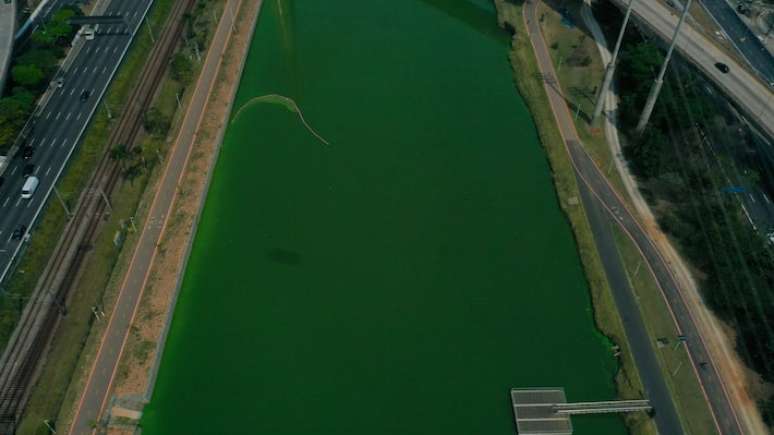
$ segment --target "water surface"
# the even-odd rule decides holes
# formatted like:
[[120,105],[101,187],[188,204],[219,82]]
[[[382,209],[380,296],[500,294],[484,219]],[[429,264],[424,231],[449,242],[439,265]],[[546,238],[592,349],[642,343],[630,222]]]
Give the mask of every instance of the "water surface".
[[[422,434],[467,435],[515,433],[508,392],[511,387],[564,386],[571,400],[613,399],[615,363],[606,341],[594,330],[588,291],[569,227],[559,209],[545,157],[526,108],[515,91],[507,58],[508,35],[497,28],[494,9],[488,0],[265,0],[235,107],[243,109],[229,126],[188,266],[154,394],[143,421],[144,434]],[[576,433],[593,435],[625,433],[618,416],[575,418]],[[331,145],[326,145],[304,125],[295,109],[299,108],[310,128]]]

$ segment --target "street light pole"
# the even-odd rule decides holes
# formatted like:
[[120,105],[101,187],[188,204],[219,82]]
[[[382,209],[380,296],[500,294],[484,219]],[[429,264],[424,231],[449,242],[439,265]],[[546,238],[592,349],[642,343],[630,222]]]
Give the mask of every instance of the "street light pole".
[[681,28],[687,16],[692,0],[688,0],[684,8],[677,25],[665,59],[658,76],[652,88],[636,129],[636,133],[642,133],[647,125],[660,92],[663,85],[663,80],[670,60],[680,33]]
[[606,67],[605,75],[600,89],[597,98],[592,120],[593,121],[597,119],[603,110],[605,98],[610,87],[613,79],[617,62],[618,56],[622,42],[633,7],[635,0],[630,0],[627,9],[622,26],[619,32],[618,38],[610,61]]

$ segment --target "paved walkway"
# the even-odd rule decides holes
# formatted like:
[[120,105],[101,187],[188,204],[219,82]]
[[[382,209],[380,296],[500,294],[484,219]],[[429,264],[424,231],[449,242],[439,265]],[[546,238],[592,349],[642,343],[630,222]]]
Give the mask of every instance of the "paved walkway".
[[[536,13],[537,0],[529,0],[525,3],[524,17],[540,70],[544,79],[544,85],[553,112],[573,165],[593,230],[604,229],[607,224],[593,221],[601,219],[602,214],[596,212],[600,207],[615,221],[637,246],[663,292],[679,330],[687,339],[686,345],[692,362],[691,367],[699,379],[706,397],[710,404],[720,431],[724,434],[736,434],[749,433],[743,431],[734,408],[714,362],[710,357],[705,344],[668,265],[649,237],[584,149],[577,132],[554,69],[549,52],[541,33]],[[642,339],[630,333],[627,327],[627,334],[643,382],[656,411],[656,422],[660,432],[664,434],[680,433],[677,416],[664,416],[664,413],[675,413],[669,392],[662,390],[663,380],[660,370],[649,368],[647,360],[639,359],[638,351],[645,352],[652,347],[650,343],[641,343]],[[599,231],[595,231],[595,239],[604,262],[612,286],[624,280],[615,278],[616,266],[612,257],[618,255],[609,252],[609,243]],[[619,310],[626,326],[627,320],[640,316],[639,308],[620,306]],[[696,369],[700,362],[708,362],[705,369]]]
[[[199,79],[173,149],[153,200],[148,217],[140,235],[126,275],[120,289],[113,313],[99,347],[95,361],[89,372],[85,389],[79,401],[74,420],[68,433],[81,435],[90,434],[94,431],[90,422],[97,421],[106,403],[124,346],[154,259],[157,253],[157,248],[170,214],[182,175],[190,154],[206,103],[214,84],[230,35],[233,15],[224,13],[214,36]],[[229,0],[229,5],[240,0]]]
[[5,0],[0,0],[0,92],[4,87],[6,78],[10,64],[16,26],[16,0],[11,0],[7,4]]

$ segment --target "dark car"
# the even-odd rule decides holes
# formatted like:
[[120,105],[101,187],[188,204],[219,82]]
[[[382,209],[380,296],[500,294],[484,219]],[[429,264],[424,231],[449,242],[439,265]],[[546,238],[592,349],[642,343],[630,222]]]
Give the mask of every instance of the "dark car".
[[22,149],[22,156],[24,160],[28,160],[32,157],[34,152],[34,148],[31,146],[24,146]]
[[85,101],[89,98],[90,94],[91,93],[87,90],[84,90],[80,95],[80,99],[81,101]]
[[726,64],[719,62],[715,63],[715,65],[716,68],[723,73],[728,73],[730,69],[729,68]]
[[23,176],[26,177],[30,176],[33,174],[35,167],[35,165],[33,164],[26,164],[23,169]]
[[23,237],[26,232],[26,228],[27,229],[25,225],[20,225],[18,228],[13,231],[11,238],[13,240],[19,240]]

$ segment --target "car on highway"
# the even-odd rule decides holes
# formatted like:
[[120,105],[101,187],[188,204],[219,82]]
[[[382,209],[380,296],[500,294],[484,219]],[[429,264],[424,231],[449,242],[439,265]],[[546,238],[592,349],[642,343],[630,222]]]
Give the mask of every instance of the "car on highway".
[[728,73],[730,69],[729,68],[726,64],[719,62],[715,63],[715,65],[716,68],[723,73]]
[[23,169],[22,173],[24,177],[27,177],[32,175],[35,169],[35,165],[33,164],[26,164]]
[[90,96],[90,92],[88,90],[84,90],[80,95],[80,101],[86,101],[89,97]]
[[20,240],[24,235],[26,231],[26,226],[22,224],[14,230],[11,236],[12,241],[13,240]]
[[27,145],[22,148],[22,158],[25,160],[30,160],[34,153],[34,148],[31,146]]
[[32,198],[32,197],[35,192],[37,188],[39,183],[39,179],[34,176],[29,176],[26,180],[22,188],[21,195],[21,199],[28,199]]
[[62,88],[64,84],[64,78],[60,77],[56,79],[54,83],[55,83],[56,88]]

